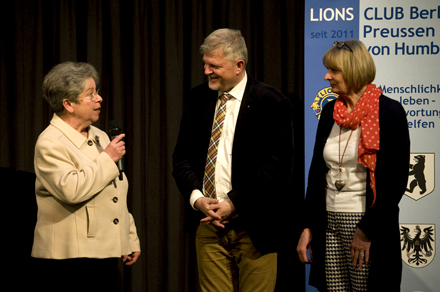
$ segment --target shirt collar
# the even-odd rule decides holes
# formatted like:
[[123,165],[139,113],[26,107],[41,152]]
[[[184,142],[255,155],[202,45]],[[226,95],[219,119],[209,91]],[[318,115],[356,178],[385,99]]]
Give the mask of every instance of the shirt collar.
[[77,148],[81,148],[81,147],[86,141],[90,139],[94,140],[95,136],[95,135],[91,126],[89,126],[88,133],[88,137],[90,138],[87,138],[77,131],[72,127],[65,122],[56,114],[54,114],[52,119],[50,123],[64,134]]
[[245,71],[245,75],[243,79],[229,92],[219,92],[219,96],[223,94],[224,93],[228,93],[234,97],[236,99],[240,101],[242,100],[246,86],[247,82],[247,74]]

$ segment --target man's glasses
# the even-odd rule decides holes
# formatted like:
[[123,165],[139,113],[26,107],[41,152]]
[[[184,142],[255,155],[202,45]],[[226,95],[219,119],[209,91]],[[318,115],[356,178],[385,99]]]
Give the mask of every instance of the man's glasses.
[[347,43],[335,41],[333,44],[333,47],[338,47],[336,48],[341,49],[345,48],[353,53],[352,49],[346,44]]

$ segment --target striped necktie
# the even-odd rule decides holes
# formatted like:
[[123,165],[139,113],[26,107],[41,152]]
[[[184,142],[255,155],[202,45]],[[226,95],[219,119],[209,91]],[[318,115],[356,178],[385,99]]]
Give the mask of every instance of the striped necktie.
[[205,191],[205,197],[216,198],[215,183],[215,168],[217,157],[218,148],[219,140],[221,135],[226,112],[226,103],[232,96],[228,94],[224,94],[220,96],[220,104],[216,114],[211,134],[211,137],[206,160],[203,183]]

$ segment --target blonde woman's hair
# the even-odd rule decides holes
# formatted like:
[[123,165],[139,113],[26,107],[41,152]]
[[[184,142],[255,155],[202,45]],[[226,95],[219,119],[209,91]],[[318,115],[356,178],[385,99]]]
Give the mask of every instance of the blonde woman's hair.
[[344,79],[346,86],[357,89],[373,82],[375,78],[376,72],[375,64],[371,55],[364,44],[358,40],[349,40],[342,42],[335,42],[332,48],[331,48],[323,55],[323,63],[326,68],[340,71]]

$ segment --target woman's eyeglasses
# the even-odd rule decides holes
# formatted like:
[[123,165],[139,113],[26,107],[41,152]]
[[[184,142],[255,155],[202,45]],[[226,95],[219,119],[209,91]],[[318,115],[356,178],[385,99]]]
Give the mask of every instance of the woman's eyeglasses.
[[94,103],[96,100],[98,94],[99,96],[99,93],[100,89],[98,89],[93,93],[91,94],[87,97],[91,97],[90,98]]

